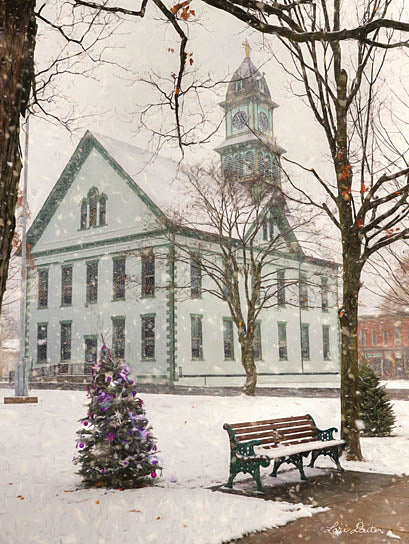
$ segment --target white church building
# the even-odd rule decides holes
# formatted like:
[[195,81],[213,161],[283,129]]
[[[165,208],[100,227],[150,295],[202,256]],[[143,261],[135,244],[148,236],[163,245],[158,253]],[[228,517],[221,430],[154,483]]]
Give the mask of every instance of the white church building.
[[[26,357],[30,360],[34,375],[87,375],[104,339],[116,356],[126,361],[138,383],[177,383],[181,385],[243,385],[245,378],[237,335],[227,304],[201,289],[201,277],[178,260],[176,247],[159,226],[167,215],[170,202],[179,207],[186,199],[175,162],[124,143],[88,131],[83,137],[30,228],[28,238],[35,267],[28,270],[26,313]],[[280,281],[315,277],[315,287],[297,287],[298,305],[288,304],[289,296],[282,288],[276,306],[262,311],[257,325],[254,349],[259,384],[277,384],[295,381],[335,380],[339,371],[339,332],[337,306],[337,265],[329,261],[306,255],[292,233],[293,240],[280,255]],[[276,144],[273,127],[273,113],[277,105],[272,101],[266,81],[247,54],[228,86],[225,101],[221,104],[226,116],[226,139],[216,150],[220,155],[223,173],[250,182],[255,173],[270,184],[280,184],[280,156],[285,150]],[[193,282],[182,298],[173,287],[187,277]],[[184,231],[183,242],[195,246],[197,236]],[[284,217],[270,228],[281,229]],[[268,238],[267,229],[259,235]]]

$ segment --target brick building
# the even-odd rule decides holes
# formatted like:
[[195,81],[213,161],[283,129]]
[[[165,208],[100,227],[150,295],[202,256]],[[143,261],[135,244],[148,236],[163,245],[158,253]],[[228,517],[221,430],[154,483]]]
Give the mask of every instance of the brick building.
[[358,346],[360,354],[364,355],[370,366],[382,377],[386,379],[393,378],[409,378],[409,316],[396,314],[391,314],[387,315],[369,315],[360,317],[358,331]]

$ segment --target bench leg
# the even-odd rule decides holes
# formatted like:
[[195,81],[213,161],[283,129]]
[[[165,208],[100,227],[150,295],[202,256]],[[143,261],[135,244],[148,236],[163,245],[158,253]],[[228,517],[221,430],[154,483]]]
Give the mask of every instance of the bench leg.
[[276,477],[277,475],[278,468],[280,467],[283,461],[278,459],[279,460],[274,460],[274,465],[273,470],[270,475],[271,476]]
[[260,465],[256,465],[258,466],[252,470],[252,475],[257,485],[257,490],[261,492],[265,492],[265,490],[263,486],[262,486],[260,474]]
[[305,475],[303,465],[303,456],[300,454],[292,456],[291,457],[291,461],[298,469],[300,473],[301,480],[307,480],[307,478]]
[[337,468],[340,472],[344,472],[344,470],[342,466],[340,465],[339,456],[339,448],[337,447],[335,447],[330,454],[331,459],[335,462]]
[[235,469],[234,465],[238,464],[236,463],[231,462],[230,467],[230,473],[228,481],[225,485],[225,487],[232,488],[233,484],[233,481],[236,476],[240,471]]
[[311,460],[308,466],[312,468],[313,467],[316,460],[319,455],[319,451],[318,453],[317,450],[313,450],[312,453]]
[[313,467],[316,460],[320,455],[329,456],[333,461],[336,465],[337,469],[341,472],[344,472],[344,470],[340,464],[339,457],[339,448],[340,447],[336,446],[334,447],[321,450],[316,450],[312,452],[312,455],[311,460],[308,466]]

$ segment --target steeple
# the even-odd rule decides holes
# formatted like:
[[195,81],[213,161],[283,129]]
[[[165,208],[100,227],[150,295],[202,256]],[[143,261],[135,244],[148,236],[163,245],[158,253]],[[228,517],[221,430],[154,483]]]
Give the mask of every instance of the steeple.
[[225,141],[215,149],[220,154],[224,174],[247,184],[252,188],[256,185],[265,184],[280,186],[280,156],[286,151],[276,144],[273,127],[273,111],[279,106],[272,101],[270,91],[263,73],[255,66],[250,57],[251,48],[247,40],[243,44],[245,51],[245,56],[240,65],[233,75],[228,85],[225,100],[219,105],[225,110]]

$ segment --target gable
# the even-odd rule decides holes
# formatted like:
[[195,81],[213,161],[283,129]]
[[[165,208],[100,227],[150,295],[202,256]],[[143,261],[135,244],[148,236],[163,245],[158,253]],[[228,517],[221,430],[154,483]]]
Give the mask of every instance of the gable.
[[[94,137],[91,133],[87,132],[81,141],[29,230],[27,238],[32,248],[33,254],[44,251],[83,244],[88,242],[121,237],[158,228],[157,218],[163,217],[162,212],[119,164]],[[81,228],[81,205],[90,193],[93,189],[98,196],[106,195],[106,225],[100,226],[98,217],[95,226],[89,227],[89,205],[87,212],[87,228]],[[143,151],[139,149],[140,155],[140,168],[142,172],[141,179],[149,184],[150,174],[144,170]]]

